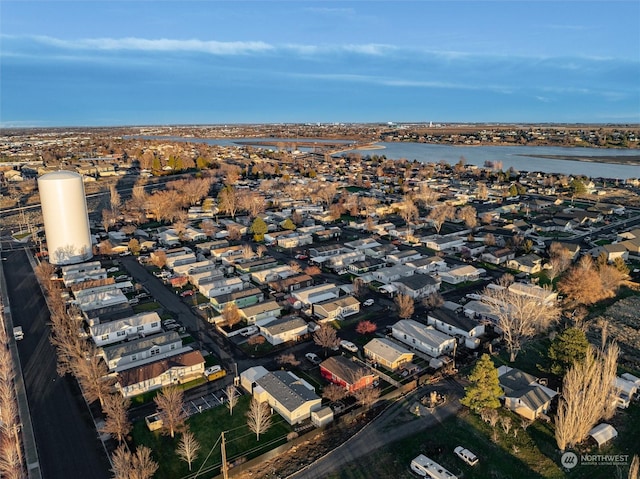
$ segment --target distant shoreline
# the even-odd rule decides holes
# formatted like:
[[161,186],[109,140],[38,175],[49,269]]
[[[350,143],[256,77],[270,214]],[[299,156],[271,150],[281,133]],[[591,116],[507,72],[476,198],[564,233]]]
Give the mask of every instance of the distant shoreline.
[[577,161],[596,163],[604,163],[624,165],[630,165],[628,166],[636,165],[640,166],[640,154],[636,155],[622,156],[613,155],[609,156],[605,155],[601,156],[586,156],[556,155],[534,154],[525,155],[521,154],[517,154],[513,156],[541,158],[544,159]]

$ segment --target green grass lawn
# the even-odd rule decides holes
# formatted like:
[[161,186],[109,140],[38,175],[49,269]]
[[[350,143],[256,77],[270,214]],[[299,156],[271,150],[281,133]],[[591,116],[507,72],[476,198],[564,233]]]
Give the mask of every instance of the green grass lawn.
[[[291,427],[277,414],[272,415],[273,425],[267,432],[260,435],[260,440],[256,441],[256,435],[247,427],[245,414],[249,407],[250,395],[240,397],[232,416],[226,407],[220,406],[193,416],[187,422],[190,431],[193,432],[201,446],[198,456],[193,465],[192,474],[199,469],[211,451],[203,470],[215,469],[215,475],[221,463],[221,455],[219,439],[222,431],[226,431],[225,435],[227,456],[229,462],[248,460],[285,442],[287,434],[291,431]],[[154,479],[177,479],[189,474],[187,463],[179,459],[175,452],[180,439],[179,434],[173,439],[168,436],[162,436],[158,431],[150,432],[143,421],[139,421],[134,424],[133,441],[135,445],[146,445],[152,449],[154,458],[160,465]],[[210,473],[201,477],[212,477]]]

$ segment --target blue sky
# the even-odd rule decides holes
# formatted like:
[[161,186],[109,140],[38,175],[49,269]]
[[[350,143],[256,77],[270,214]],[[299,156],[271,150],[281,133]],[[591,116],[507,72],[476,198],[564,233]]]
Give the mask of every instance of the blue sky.
[[0,125],[5,126],[36,126],[314,122],[585,122],[640,123],[640,1],[601,1],[352,1],[141,1],[31,1],[3,0],[0,4]]

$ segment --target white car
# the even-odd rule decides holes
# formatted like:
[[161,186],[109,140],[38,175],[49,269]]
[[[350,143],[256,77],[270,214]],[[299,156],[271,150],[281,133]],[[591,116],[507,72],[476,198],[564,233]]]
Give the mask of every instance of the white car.
[[370,298],[363,302],[363,305],[369,307],[367,306],[372,306],[374,303],[374,299]]
[[317,365],[321,363],[322,361],[315,353],[311,353],[311,352],[305,354],[306,359],[313,363],[315,365]]
[[205,369],[204,374],[205,376],[209,376],[222,370],[221,366],[219,365],[215,365]]
[[471,466],[475,466],[478,462],[478,458],[472,452],[465,448],[461,446],[457,446],[454,450],[454,452],[458,457]]
[[341,340],[340,342],[340,346],[348,351],[355,353],[359,352],[358,351],[358,347],[353,343],[349,341],[345,340]]
[[259,332],[259,331],[258,327],[254,326],[250,326],[245,329],[245,330],[241,332],[241,335],[246,337],[251,336]]

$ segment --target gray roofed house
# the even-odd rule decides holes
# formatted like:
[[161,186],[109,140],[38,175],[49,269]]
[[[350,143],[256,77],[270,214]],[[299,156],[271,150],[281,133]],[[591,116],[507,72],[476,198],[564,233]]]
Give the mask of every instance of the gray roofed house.
[[392,326],[392,336],[405,344],[410,346],[432,357],[437,357],[454,349],[455,338],[441,332],[430,326],[425,325],[413,320],[400,320]]
[[285,371],[274,371],[266,374],[255,380],[256,385],[253,390],[253,397],[259,401],[266,402],[284,418],[291,425],[299,423],[311,417],[311,412],[321,409],[321,399],[315,392],[311,385],[291,372]]
[[449,335],[465,337],[465,346],[473,350],[479,346],[479,341],[478,336],[485,334],[485,325],[471,319],[463,314],[443,308],[437,308],[427,312],[427,320],[428,324],[432,325],[437,329]]
[[511,368],[507,366],[500,366],[498,370],[499,382],[504,391],[504,395],[505,407],[528,419],[533,420],[543,415],[548,411],[551,401],[558,393],[539,383],[538,378],[515,368]]
[[393,281],[392,284],[396,286],[401,293],[408,295],[414,299],[423,298],[438,291],[441,283],[429,275],[419,274],[405,277],[401,277]]
[[265,325],[260,326],[261,334],[266,338],[268,342],[274,345],[280,344],[289,341],[297,340],[301,337],[308,333],[308,325],[306,321],[297,316],[291,316],[279,319],[276,319]]
[[120,371],[135,367],[171,356],[184,353],[193,349],[190,347],[183,347],[180,335],[174,331],[170,331],[102,348],[101,353],[108,366],[110,371]]

